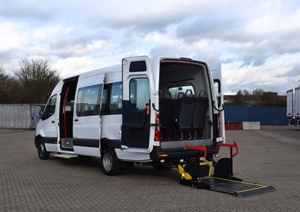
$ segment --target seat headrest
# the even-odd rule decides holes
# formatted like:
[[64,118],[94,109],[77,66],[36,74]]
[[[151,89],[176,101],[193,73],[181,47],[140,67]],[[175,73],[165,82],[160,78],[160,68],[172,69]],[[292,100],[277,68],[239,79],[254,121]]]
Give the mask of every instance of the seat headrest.
[[204,90],[200,90],[199,94],[197,95],[200,97],[205,97],[205,91]]
[[182,99],[184,97],[184,93],[183,92],[179,92],[177,96],[177,99]]

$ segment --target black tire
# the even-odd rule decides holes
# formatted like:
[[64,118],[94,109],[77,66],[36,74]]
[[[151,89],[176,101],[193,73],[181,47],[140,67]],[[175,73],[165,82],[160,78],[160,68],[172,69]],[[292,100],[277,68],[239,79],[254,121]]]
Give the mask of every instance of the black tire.
[[104,149],[103,153],[101,156],[101,168],[104,173],[104,174],[112,176],[114,175],[118,175],[120,173],[120,169],[118,167],[118,160],[116,155],[114,151],[114,150],[111,149],[107,147],[105,148]]
[[40,159],[44,160],[49,159],[50,156],[50,152],[47,152],[46,149],[45,144],[42,142],[40,142],[37,149],[38,151],[38,155]]

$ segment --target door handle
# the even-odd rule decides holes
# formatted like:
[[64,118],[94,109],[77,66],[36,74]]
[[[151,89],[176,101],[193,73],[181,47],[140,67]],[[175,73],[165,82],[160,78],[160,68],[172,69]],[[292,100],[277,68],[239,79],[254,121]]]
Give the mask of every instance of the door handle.
[[73,120],[76,122],[79,120],[77,119]]
[[52,119],[51,123],[55,123],[54,119],[53,121]]

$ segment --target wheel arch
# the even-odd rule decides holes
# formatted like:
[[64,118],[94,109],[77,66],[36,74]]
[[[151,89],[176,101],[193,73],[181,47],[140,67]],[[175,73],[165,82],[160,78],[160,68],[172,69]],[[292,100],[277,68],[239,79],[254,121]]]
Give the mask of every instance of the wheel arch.
[[38,148],[39,143],[42,141],[43,137],[41,135],[37,135],[36,137],[35,135],[35,147]]
[[114,152],[116,148],[121,148],[121,140],[113,140],[106,138],[102,138],[101,141],[100,146],[101,150],[101,154],[103,150],[105,147],[108,147],[114,150]]

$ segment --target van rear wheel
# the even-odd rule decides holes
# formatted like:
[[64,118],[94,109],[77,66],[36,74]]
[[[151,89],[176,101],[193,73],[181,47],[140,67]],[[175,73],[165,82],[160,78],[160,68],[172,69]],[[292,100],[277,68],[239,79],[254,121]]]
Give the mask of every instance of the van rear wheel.
[[38,151],[38,155],[40,159],[44,160],[49,159],[50,153],[48,152],[47,151],[44,143],[42,142],[40,142],[37,149]]
[[103,153],[101,157],[101,168],[104,173],[104,174],[109,175],[116,175],[120,173],[120,169],[116,166],[118,166],[118,161],[117,157],[115,153],[111,148],[107,147],[105,147]]

